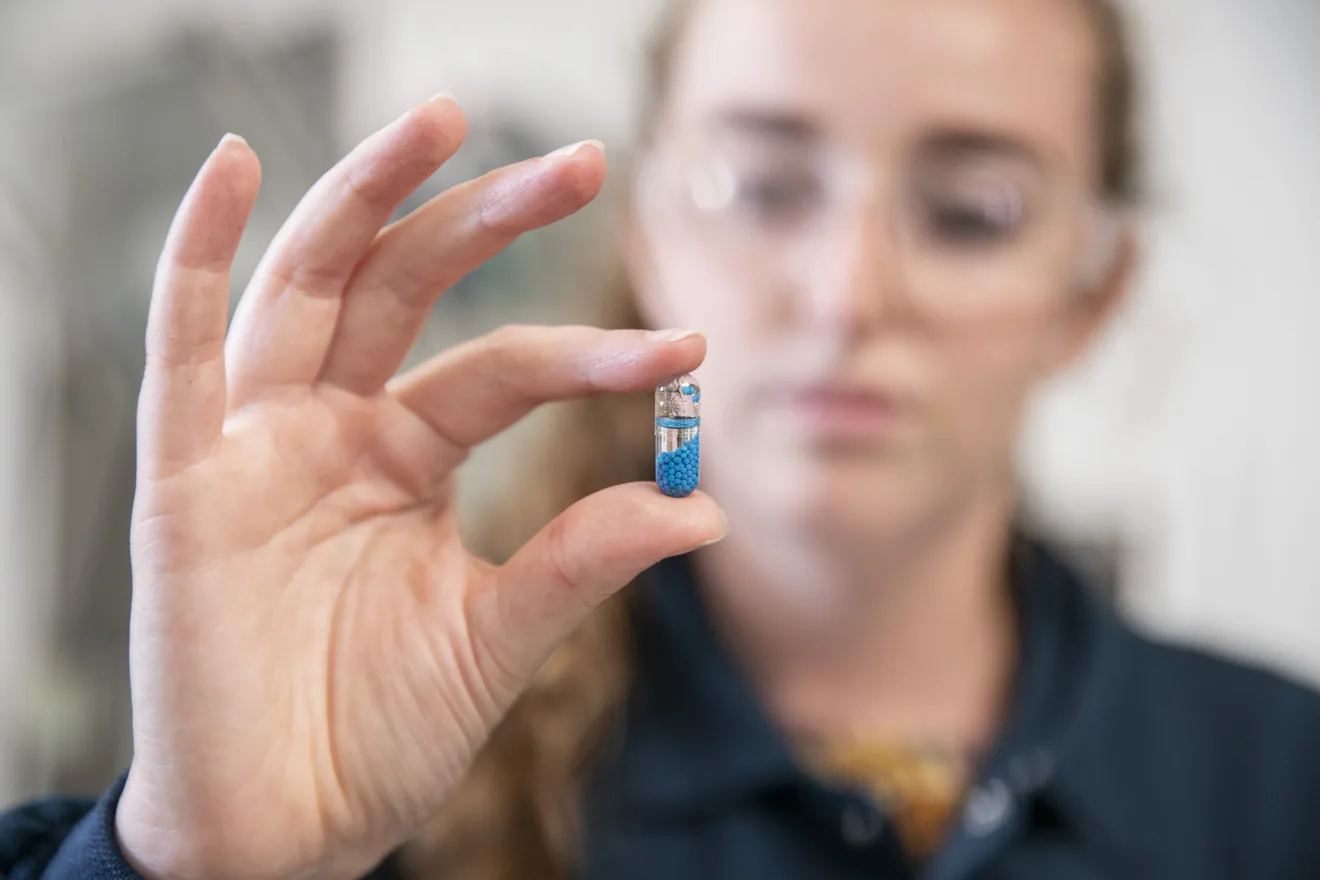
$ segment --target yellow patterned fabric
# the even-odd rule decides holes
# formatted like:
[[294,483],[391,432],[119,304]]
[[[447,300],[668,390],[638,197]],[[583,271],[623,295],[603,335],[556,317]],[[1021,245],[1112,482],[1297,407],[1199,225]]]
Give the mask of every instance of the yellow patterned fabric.
[[893,824],[907,855],[915,862],[924,862],[937,850],[944,838],[950,822],[961,804],[970,775],[970,762],[960,753],[948,750],[865,740],[849,740],[815,744],[804,751],[808,766],[822,776],[863,790],[875,798]]

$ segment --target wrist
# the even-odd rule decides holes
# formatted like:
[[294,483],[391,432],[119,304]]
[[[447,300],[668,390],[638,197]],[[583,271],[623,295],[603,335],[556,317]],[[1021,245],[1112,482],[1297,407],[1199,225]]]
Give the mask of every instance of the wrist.
[[125,861],[145,880],[190,880],[203,878],[205,867],[203,860],[190,854],[196,850],[177,828],[162,822],[155,816],[149,799],[145,798],[131,770],[114,811],[113,825],[116,843]]
[[[355,880],[369,873],[374,864],[368,860],[321,859],[310,865],[305,862],[295,863],[293,853],[267,853],[265,858],[253,854],[252,841],[237,839],[224,830],[234,824],[218,817],[213,821],[180,818],[180,811],[162,805],[130,770],[113,816],[115,840],[123,859],[145,880]],[[291,834],[285,839],[292,841],[297,835]]]

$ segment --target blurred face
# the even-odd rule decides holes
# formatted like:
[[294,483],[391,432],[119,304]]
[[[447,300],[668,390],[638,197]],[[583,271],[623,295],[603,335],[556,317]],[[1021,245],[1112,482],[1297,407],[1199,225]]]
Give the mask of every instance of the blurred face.
[[1096,279],[1098,140],[1094,119],[1098,50],[1081,4],[1051,0],[702,0],[690,18],[674,58],[654,142],[642,157],[636,190],[637,221],[630,261],[643,310],[654,326],[696,327],[709,334],[710,354],[698,376],[703,388],[703,481],[728,510],[737,530],[788,537],[810,533],[853,544],[902,536],[952,514],[977,495],[1009,490],[1013,447],[1023,405],[1034,383],[1063,365],[1091,334],[1106,293]]

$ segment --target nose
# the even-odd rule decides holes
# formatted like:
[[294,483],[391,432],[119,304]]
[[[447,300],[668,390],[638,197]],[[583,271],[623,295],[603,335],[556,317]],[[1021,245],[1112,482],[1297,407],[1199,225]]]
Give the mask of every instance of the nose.
[[803,279],[806,287],[803,305],[814,323],[832,328],[846,335],[863,334],[890,317],[903,298],[900,244],[882,209],[871,206],[859,206],[848,218],[840,218],[834,231],[824,242],[814,269]]

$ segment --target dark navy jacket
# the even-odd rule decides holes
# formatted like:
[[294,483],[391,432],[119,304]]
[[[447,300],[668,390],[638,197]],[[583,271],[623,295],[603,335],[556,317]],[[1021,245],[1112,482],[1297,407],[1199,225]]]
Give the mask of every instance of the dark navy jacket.
[[[985,761],[946,844],[932,862],[918,868],[906,863],[882,808],[862,794],[817,782],[798,766],[749,686],[711,631],[688,567],[681,559],[663,563],[643,583],[637,604],[638,671],[618,741],[585,798],[586,838],[584,880],[853,878],[955,880],[1142,880],[1320,880],[1320,697],[1279,677],[1146,640],[1121,622],[1046,551],[1029,546],[1014,571],[1022,625],[1022,658],[1009,724]],[[0,816],[0,872],[13,880],[138,880],[117,851],[112,830],[118,784],[98,801],[43,801]],[[388,863],[374,877],[394,878]]]

